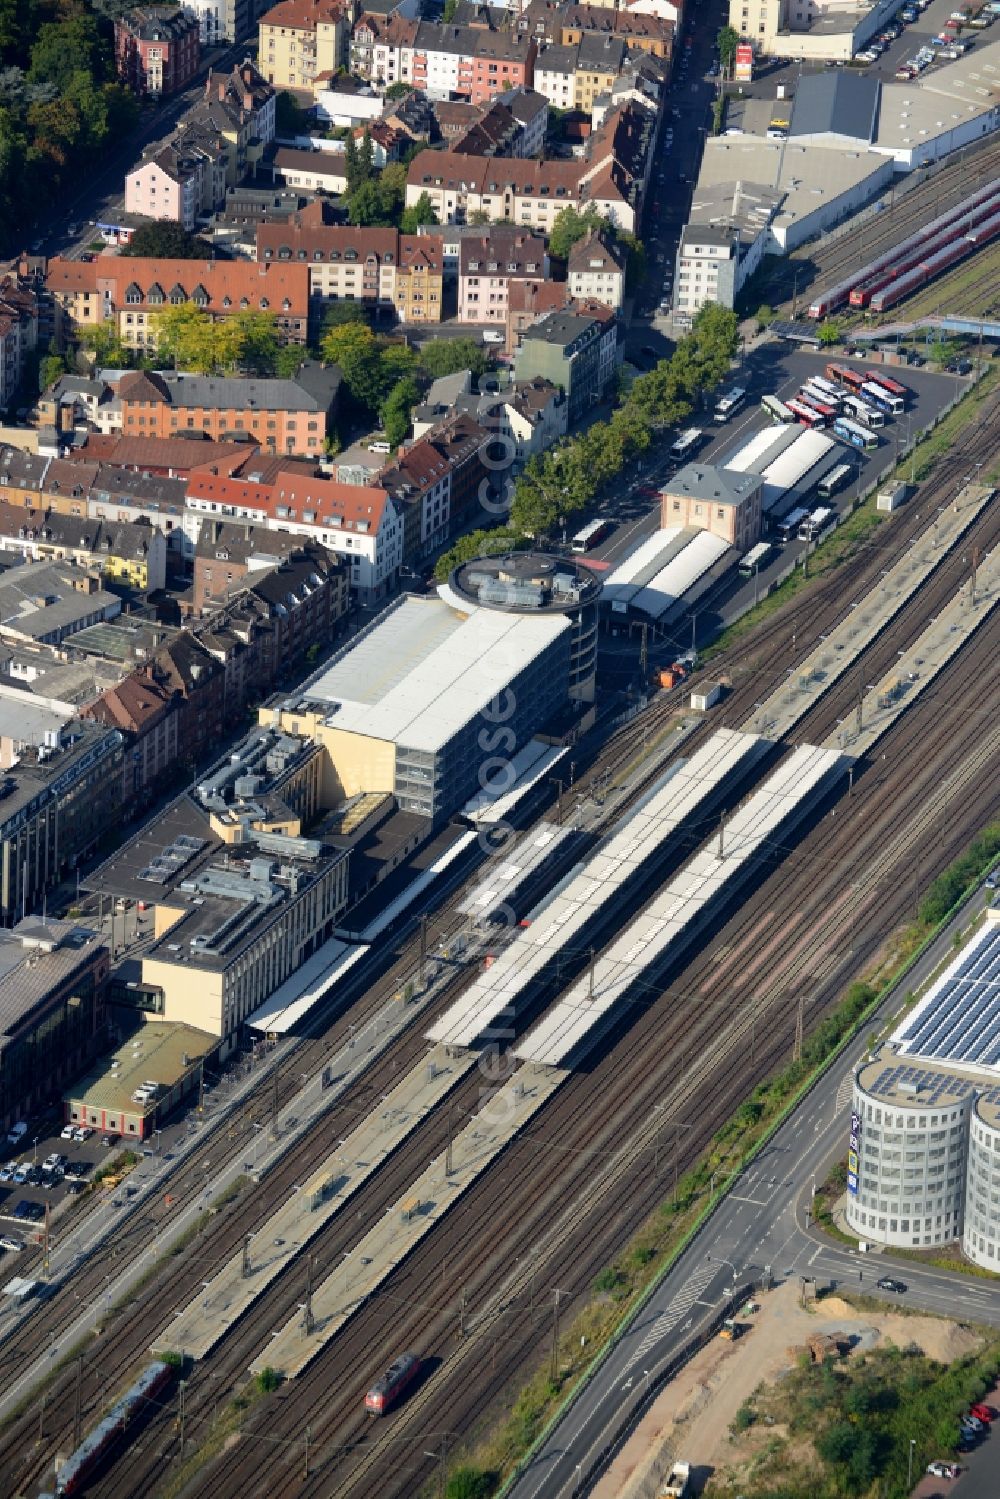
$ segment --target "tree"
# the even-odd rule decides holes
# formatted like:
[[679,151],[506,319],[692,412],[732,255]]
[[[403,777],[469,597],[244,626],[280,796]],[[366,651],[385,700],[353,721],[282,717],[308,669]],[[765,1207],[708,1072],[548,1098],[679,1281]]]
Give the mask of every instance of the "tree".
[[817,328],[817,336],[821,344],[825,347],[830,347],[839,343],[841,339],[841,330],[840,323],[834,319],[824,319]]
[[962,352],[962,346],[956,339],[934,341],[929,347],[929,357],[934,364],[944,367],[960,357]]
[[213,258],[213,249],[209,243],[189,233],[178,223],[167,221],[155,221],[137,228],[128,244],[123,247],[120,253],[124,256],[166,258],[192,260]]
[[632,294],[645,282],[648,270],[647,257],[643,243],[637,236],[626,231],[618,231],[617,238],[620,245],[624,247],[627,253],[625,273],[625,290]]
[[323,335],[328,332],[347,323],[366,322],[366,315],[362,303],[356,300],[343,300],[330,304],[324,311],[322,326]]
[[483,347],[470,337],[453,339],[433,339],[424,344],[420,351],[420,363],[425,373],[433,379],[468,369],[477,377],[485,373],[488,361]]
[[385,90],[384,99],[388,101],[394,101],[408,96],[413,90],[413,86],[401,80],[392,84]]
[[568,205],[556,215],[549,238],[549,251],[552,256],[561,259],[567,258],[574,244],[585,236],[589,230],[608,226],[607,221],[595,206],[590,206],[582,213]]
[[776,315],[774,310],[769,304],[761,304],[756,311],[755,318],[758,330],[762,332],[767,329],[774,320]]
[[215,373],[219,367],[219,343],[210,313],[189,302],[173,306],[168,306],[151,315],[150,322],[156,335],[156,346],[160,354],[172,360],[177,368],[203,374]]
[[93,351],[95,366],[99,368],[118,369],[130,368],[134,357],[121,341],[116,323],[112,317],[98,324],[86,326],[80,330],[80,340],[82,347]]
[[408,234],[415,234],[421,225],[434,225],[438,223],[437,216],[428,193],[424,190],[421,194],[416,203],[404,209],[400,218],[399,226],[401,231]]
[[412,409],[420,399],[420,390],[412,375],[407,375],[397,381],[382,404],[381,420],[386,439],[394,450],[409,436]]
[[276,96],[275,107],[275,131],[279,137],[291,137],[308,134],[311,121],[309,112],[303,109],[289,91],[282,91]]
[[724,25],[717,34],[717,47],[721,69],[724,76],[731,76],[735,61],[736,51],[740,43],[740,35],[731,25]]
[[524,538],[511,527],[503,526],[490,530],[478,530],[461,537],[449,551],[441,556],[435,566],[435,578],[439,581],[445,581],[453,569],[480,556],[495,555],[517,549],[525,544]]
[[453,20],[457,10],[458,4],[458,0],[445,0],[442,16],[442,20],[446,25]]
[[66,364],[62,355],[51,350],[42,359],[39,366],[39,391],[47,390],[66,370]]

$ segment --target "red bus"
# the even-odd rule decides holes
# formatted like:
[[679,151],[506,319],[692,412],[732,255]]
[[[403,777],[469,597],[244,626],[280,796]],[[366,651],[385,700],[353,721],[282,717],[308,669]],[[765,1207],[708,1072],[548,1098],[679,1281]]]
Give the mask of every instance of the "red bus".
[[906,386],[883,374],[872,371],[866,371],[866,378],[868,382],[873,382],[881,386],[891,394],[904,400],[911,394]]
[[851,390],[858,392],[868,379],[866,375],[847,366],[842,366],[835,364],[829,364],[826,368],[826,377],[834,382],[847,387]]
[[839,414],[837,408],[815,396],[811,392],[802,390],[796,398],[800,402],[818,412],[826,421],[830,421]]
[[785,404],[799,422],[808,427],[824,426],[825,420],[818,410],[804,402],[794,399],[789,399]]

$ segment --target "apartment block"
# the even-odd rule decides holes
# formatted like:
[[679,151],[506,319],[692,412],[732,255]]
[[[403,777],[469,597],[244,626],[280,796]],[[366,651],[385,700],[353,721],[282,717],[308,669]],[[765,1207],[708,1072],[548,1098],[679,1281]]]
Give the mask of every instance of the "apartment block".
[[257,259],[263,264],[292,262],[306,266],[310,298],[319,305],[344,300],[358,301],[375,313],[394,311],[401,322],[440,322],[442,313],[443,249],[439,235],[404,235],[393,229],[356,227],[308,222],[308,215],[297,215],[286,225],[259,225],[257,235]]
[[303,265],[256,265],[235,261],[193,261],[150,258],[99,257],[90,262],[58,258],[48,261],[45,285],[55,304],[60,337],[73,336],[80,328],[113,319],[123,342],[130,348],[156,348],[155,315],[162,307],[190,302],[209,313],[214,320],[250,310],[272,312],[286,341],[305,344],[308,330],[308,269]]
[[692,463],[683,467],[667,482],[661,492],[661,527],[693,527],[707,531],[742,551],[747,551],[760,539],[762,527],[762,503],[763,481],[758,474],[739,472],[709,464]]
[[627,256],[621,246],[607,234],[591,231],[572,247],[567,263],[567,277],[570,296],[575,299],[593,299],[619,311],[623,305]]
[[119,80],[136,94],[142,96],[166,97],[184,89],[196,72],[200,59],[200,31],[198,19],[186,10],[163,6],[151,5],[137,8],[116,19],[114,24],[116,65]]
[[128,372],[119,380],[117,391],[123,434],[165,438],[195,432],[211,438],[251,436],[267,452],[318,457],[334,423],[341,377],[338,369],[307,362],[293,379],[267,379]]
[[463,237],[461,242],[458,296],[458,321],[476,324],[506,324],[509,302],[509,287],[512,281],[548,276],[549,264],[544,240],[511,227],[497,225],[490,233],[475,237]]
[[380,89],[396,83],[413,81],[414,46],[420,22],[398,14],[378,15],[365,11],[354,24],[349,47],[351,73]]
[[225,152],[220,141],[198,131],[186,132],[131,169],[126,177],[125,201],[128,212],[177,223],[190,232],[194,230],[199,215],[213,210],[225,200]]
[[614,375],[617,359],[617,321],[610,309],[594,307],[587,311],[555,311],[547,314],[523,332],[515,360],[515,370],[518,381],[541,377],[566,392],[568,423],[574,424],[602,399]]
[[267,82],[279,90],[287,89],[294,92],[312,93],[318,74],[335,74],[339,67],[347,64],[350,27],[347,12],[332,0],[282,0],[267,12],[259,20],[258,65]]
[[26,279],[9,273],[0,279],[0,411],[6,410],[17,393],[27,371],[29,355],[36,350],[38,342],[39,312],[37,296]]

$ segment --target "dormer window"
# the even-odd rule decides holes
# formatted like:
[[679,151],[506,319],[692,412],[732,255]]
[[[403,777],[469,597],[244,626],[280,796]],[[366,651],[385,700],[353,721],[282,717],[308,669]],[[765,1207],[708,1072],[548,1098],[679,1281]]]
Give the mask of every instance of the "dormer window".
[[162,305],[165,299],[163,291],[158,283],[154,283],[149,289],[147,296],[147,302],[151,305]]
[[307,256],[307,251],[303,248],[299,248],[297,252],[297,258],[301,261],[306,260]]
[[174,288],[171,290],[169,299],[172,305],[182,305],[187,299],[185,291],[179,284],[175,284]]
[[136,305],[142,302],[142,293],[137,284],[133,282],[126,288],[125,300],[128,305]]
[[225,309],[231,308],[232,304],[231,298],[228,295],[223,298],[222,307]]
[[198,307],[204,307],[208,305],[210,299],[206,289],[201,284],[197,285],[192,294],[192,300]]
[[287,312],[291,310],[291,303],[289,298],[285,297],[282,302],[282,309]]
[[287,260],[291,258],[291,250],[289,246],[285,245],[279,246],[278,255],[280,259]]
[[260,306],[261,310],[267,310],[269,307],[269,299],[263,296],[260,300]]
[[244,310],[249,309],[250,305],[249,299],[245,296],[240,299],[240,308]]

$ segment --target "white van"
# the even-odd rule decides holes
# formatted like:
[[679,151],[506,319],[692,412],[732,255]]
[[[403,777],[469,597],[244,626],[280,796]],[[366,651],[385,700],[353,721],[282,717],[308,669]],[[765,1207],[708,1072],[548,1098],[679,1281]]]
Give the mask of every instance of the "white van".
[[482,338],[484,344],[495,345],[502,345],[505,341],[505,334],[501,331],[497,329],[486,329],[483,333]]

